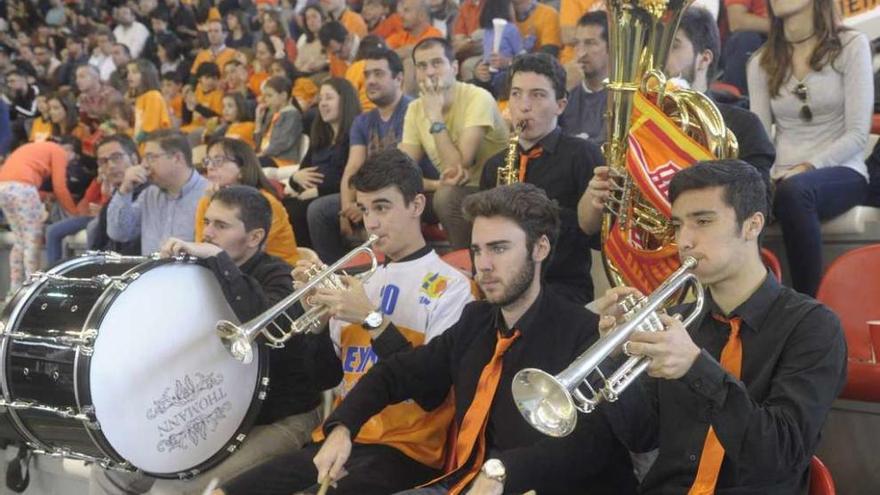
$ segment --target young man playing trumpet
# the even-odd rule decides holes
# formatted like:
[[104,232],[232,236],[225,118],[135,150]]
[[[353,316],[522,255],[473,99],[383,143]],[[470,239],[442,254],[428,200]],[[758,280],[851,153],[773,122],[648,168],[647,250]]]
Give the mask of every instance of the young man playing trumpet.
[[[837,316],[818,302],[779,284],[760,261],[759,243],[769,206],[766,184],[756,168],[738,160],[703,162],[675,174],[669,189],[675,238],[681,258],[694,257],[698,264],[693,271],[707,291],[703,313],[688,330],[677,318],[661,315],[666,332],[635,332],[623,347],[628,354],[651,357],[648,375],[625,390],[618,401],[599,406],[619,437],[635,453],[659,448],[659,456],[639,488],[642,493],[786,493],[806,493],[809,479],[809,465],[830,406],[844,385],[846,373],[846,346]],[[604,330],[613,325],[617,299],[633,290],[619,287],[600,299]]]
[[[344,278],[348,287],[341,290],[319,289],[308,299],[329,309],[329,328],[305,349],[309,357],[306,364],[309,374],[321,380],[331,377],[335,384],[342,381],[336,392],[340,402],[376,362],[381,363],[398,351],[430,342],[455,323],[465,305],[473,299],[469,279],[444,262],[426,243],[422,235],[420,218],[425,205],[421,172],[412,160],[396,148],[372,154],[350,180],[368,233],[379,237],[372,247],[385,255],[386,261],[365,283],[351,277]],[[412,402],[390,405],[357,435],[346,477],[336,476],[337,484],[329,493],[342,494],[386,494],[423,483],[436,476],[443,464],[446,438],[452,414],[451,404],[429,411]],[[242,494],[289,494],[298,490],[314,492],[328,471],[327,456],[321,445],[334,444],[335,436],[324,441],[324,433],[320,430],[313,435],[314,443],[270,460],[227,484],[217,493]],[[293,272],[298,284],[307,280],[303,275],[312,264],[301,260]]]
[[322,426],[329,438],[316,459],[320,475],[345,480],[344,473],[358,447],[351,442],[391,404],[413,401],[430,411],[442,407],[453,388],[457,436],[451,446],[452,472],[424,487],[403,494],[486,494],[521,493],[534,488],[539,494],[569,494],[585,488],[592,493],[626,494],[634,492],[635,484],[627,453],[612,435],[602,415],[586,417],[571,436],[559,439],[544,437],[528,425],[518,411],[511,393],[512,376],[522,367],[541,367],[552,372],[560,371],[597,337],[597,316],[549,291],[543,290],[542,272],[556,242],[559,227],[558,208],[542,191],[532,184],[511,184],[475,194],[465,199],[464,208],[468,220],[473,222],[472,249],[477,280],[487,300],[470,303],[454,326],[427,344],[394,355],[377,363]]
[[535,184],[546,192],[549,198],[557,201],[560,208],[561,227],[555,252],[546,265],[546,281],[549,287],[568,299],[584,305],[593,299],[593,286],[590,272],[591,264],[590,238],[579,229],[577,206],[580,198],[584,195],[595,168],[605,162],[598,146],[579,138],[563,134],[557,122],[567,104],[565,84],[567,74],[557,59],[546,54],[528,54],[516,57],[510,67],[510,85],[509,110],[513,120],[521,130],[515,145],[512,138],[508,149],[495,155],[486,162],[480,181],[480,188],[484,190],[497,186],[499,172],[512,164],[517,181]]

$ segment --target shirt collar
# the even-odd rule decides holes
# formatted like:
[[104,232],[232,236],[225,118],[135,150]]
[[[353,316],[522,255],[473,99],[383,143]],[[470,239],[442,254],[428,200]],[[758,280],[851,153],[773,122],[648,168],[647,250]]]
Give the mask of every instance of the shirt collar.
[[516,21],[521,23],[526,21],[536,8],[537,4],[537,0],[533,0],[529,6],[526,11],[521,14],[515,14]]
[[178,195],[172,197],[172,196],[168,191],[162,190],[169,198],[174,199],[178,199],[184,197],[190,193],[203,179],[197,172],[193,167],[191,170],[191,174],[188,180],[181,189]]
[[539,317],[540,309],[542,305],[544,292],[542,288],[532,305],[528,308],[514,325],[512,329],[508,327],[501,310],[500,306],[495,306],[494,323],[493,328],[500,331],[503,336],[507,336],[511,335],[513,329],[517,329],[524,336],[535,331],[541,322]]
[[426,244],[426,245],[421,248],[398,260],[391,260],[387,256],[381,265],[386,266],[391,263],[402,263],[419,259],[433,252],[432,248]]
[[[550,154],[554,153],[558,144],[561,134],[561,129],[558,125],[553,130],[542,138],[535,146],[541,146],[544,153],[548,153]],[[525,151],[530,151],[528,150],[522,150]]]
[[255,254],[239,267],[240,271],[247,274],[251,273],[263,260],[267,256],[263,251],[259,251]]
[[754,332],[758,332],[769,314],[771,308],[781,290],[781,286],[774,276],[768,272],[760,286],[742,303],[732,311],[729,315],[725,315],[712,298],[710,292],[707,292],[708,303],[707,305],[709,314],[721,315],[727,317],[740,317],[747,327],[752,329]]

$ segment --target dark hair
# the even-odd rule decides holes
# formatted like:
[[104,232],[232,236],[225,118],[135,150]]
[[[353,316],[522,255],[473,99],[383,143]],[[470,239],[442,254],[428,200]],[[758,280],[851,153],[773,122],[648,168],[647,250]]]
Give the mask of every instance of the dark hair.
[[[771,97],[779,97],[779,91],[783,84],[792,74],[792,47],[785,37],[783,26],[783,20],[777,16],[769,2],[767,2],[768,15],[771,25],[767,40],[755,56],[758,56],[761,69],[767,74],[769,93]],[[834,62],[843,50],[843,46],[840,33],[850,30],[839,21],[834,0],[813,0],[813,25],[812,30],[817,41],[816,45],[809,60],[809,66],[814,71],[820,71],[826,64]]]
[[253,120],[249,118],[249,111],[247,102],[243,94],[236,92],[228,92],[224,94],[223,98],[229,98],[233,100],[236,108],[236,113],[235,122]]
[[364,52],[363,57],[364,60],[385,60],[388,64],[392,77],[395,77],[403,72],[403,63],[398,54],[394,51],[386,47],[380,48],[372,48]]
[[334,138],[332,127],[321,118],[320,113],[313,121],[310,134],[310,148],[319,149],[342,143],[347,139],[353,121],[361,112],[361,106],[357,91],[348,80],[343,78],[331,77],[321,83],[320,87],[329,86],[339,95],[339,104],[340,120],[337,133]]
[[184,78],[180,72],[176,70],[168,70],[161,73],[161,81],[168,80],[172,81],[178,84],[183,84]]
[[706,50],[710,51],[712,55],[712,61],[707,70],[707,82],[712,83],[721,54],[721,47],[720,36],[717,23],[710,12],[703,7],[693,6],[686,9],[680,21],[679,28],[693,45],[695,56]]
[[339,43],[344,43],[348,33],[347,29],[338,21],[331,21],[323,24],[318,34],[322,46],[327,47],[331,41],[335,41]]
[[318,36],[318,33],[313,33],[308,27],[305,17],[306,13],[310,10],[316,11],[319,15],[322,21],[322,27],[327,18],[324,14],[323,10],[320,6],[316,4],[312,4],[305,7],[302,12],[303,24],[303,33],[305,36],[308,43],[313,43]]
[[147,134],[143,141],[143,145],[150,142],[157,142],[162,150],[167,153],[181,153],[183,156],[187,165],[192,168],[192,149],[186,136],[179,131],[168,129],[162,129]]
[[261,18],[267,16],[271,18],[275,23],[279,31],[269,35],[265,30],[267,24],[263,21],[261,25],[261,30],[264,35],[271,36],[276,36],[283,39],[289,36],[288,29],[281,16],[280,11],[274,10],[265,10],[260,14]]
[[[248,34],[250,31],[250,24],[244,11],[236,9],[234,10],[228,11],[224,17],[225,21],[230,15],[236,18],[241,29],[243,34]],[[232,33],[228,25],[228,19],[226,22],[225,31]]]
[[174,36],[159,36],[157,39],[157,44],[165,50],[167,57],[170,61],[177,61],[182,57],[184,48],[181,42]]
[[555,99],[559,100],[567,97],[566,80],[566,74],[565,70],[559,62],[557,58],[545,53],[530,53],[516,56],[510,66],[508,80],[508,87],[512,87],[513,76],[519,72],[529,72],[544,76],[550,81],[555,93]]
[[439,46],[443,47],[445,57],[451,63],[455,61],[454,52],[453,48],[450,42],[444,38],[436,37],[429,37],[422,40],[415,45],[412,52],[412,59],[415,63],[415,53],[418,51],[431,48],[435,46]]
[[238,209],[238,217],[242,221],[247,232],[259,229],[264,229],[264,237],[261,244],[265,241],[269,233],[272,221],[272,212],[270,203],[261,192],[253,187],[242,185],[235,185],[220,189],[211,196],[211,202],[218,201],[228,207],[232,207]]
[[761,212],[767,220],[771,203],[769,189],[765,180],[755,167],[738,159],[704,161],[699,162],[692,166],[676,173],[670,182],[668,194],[671,204],[684,192],[716,187],[722,187],[724,191],[723,197],[726,204],[734,208],[737,222],[740,228],[745,219],[757,212]]
[[78,157],[82,155],[82,144],[80,139],[71,135],[57,135],[49,137],[49,141],[56,143],[63,146],[68,146],[72,147],[74,152]]
[[286,75],[286,77],[292,81],[296,81],[298,72],[295,67],[290,61],[287,57],[279,59],[277,58],[270,63],[269,69],[270,74],[271,72],[271,67],[276,64],[280,65]]
[[[464,200],[462,208],[467,220],[472,223],[478,217],[504,217],[514,222],[526,233],[526,247],[530,253],[536,243],[543,235],[548,238],[552,254],[555,248],[560,228],[559,207],[555,200],[549,199],[543,189],[528,183],[516,183],[511,185],[501,186],[467,196]],[[547,267],[546,260],[542,265],[542,271]]]
[[387,45],[384,39],[378,35],[370,34],[361,39],[355,57],[355,61],[362,60],[366,55],[370,51],[382,48],[387,48]]
[[136,95],[138,96],[152,90],[160,90],[161,85],[158,72],[155,65],[147,59],[138,59],[129,62],[129,65],[135,64],[141,76],[141,81],[140,86],[136,91]]
[[479,26],[484,29],[494,29],[493,20],[496,18],[503,19],[510,22],[512,20],[510,16],[510,0],[486,0],[480,13],[479,20]]
[[66,116],[61,126],[53,122],[52,127],[54,135],[61,135],[69,133],[77,126],[79,119],[78,109],[76,102],[69,93],[59,93],[51,94],[46,103],[52,100],[57,100],[65,110]]
[[265,87],[269,87],[275,91],[275,92],[284,94],[289,96],[291,92],[292,86],[291,80],[285,77],[281,76],[273,76],[265,81]]
[[584,27],[593,25],[602,27],[601,38],[608,44],[608,14],[604,11],[595,11],[593,12],[589,12],[583,15],[578,21],[577,26],[580,27]]
[[423,180],[421,170],[409,156],[395,147],[369,154],[360,169],[350,177],[349,186],[359,192],[374,192],[394,185],[402,194],[405,204],[409,205],[415,197],[423,192]]
[[127,45],[124,44],[120,42],[114,42],[113,45],[114,46],[122,47],[121,48],[130,60],[132,57],[131,52]]
[[203,77],[207,77],[220,78],[220,70],[216,63],[212,62],[202,62],[197,69],[196,74],[197,80]]
[[137,144],[128,136],[124,134],[115,134],[102,137],[95,146],[95,153],[97,156],[97,151],[104,145],[112,143],[118,143],[123,149],[126,154],[130,155],[139,156]]
[[240,185],[248,186],[262,190],[270,193],[277,198],[277,190],[268,179],[263,172],[258,159],[251,146],[243,141],[237,139],[225,137],[221,137],[211,142],[208,146],[208,150],[216,146],[220,146],[225,154],[235,162],[239,167],[241,179],[239,181]]

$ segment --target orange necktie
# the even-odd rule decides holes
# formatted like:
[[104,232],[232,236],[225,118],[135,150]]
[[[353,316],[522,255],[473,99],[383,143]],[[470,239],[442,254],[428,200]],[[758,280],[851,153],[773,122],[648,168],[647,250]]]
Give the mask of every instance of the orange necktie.
[[519,175],[519,182],[525,182],[526,170],[530,159],[538,158],[542,155],[543,151],[541,144],[535,146],[527,152],[520,152]]
[[447,492],[453,495],[461,493],[467,485],[478,473],[482,466],[485,455],[485,429],[491,405],[498,386],[502,370],[502,357],[507,350],[520,335],[519,329],[509,337],[502,337],[500,330],[497,335],[497,341],[494,354],[481,373],[472,402],[463,418],[456,441],[454,456],[454,468],[450,473],[455,472],[463,466],[469,459],[476,446],[477,450],[476,458],[470,470]]
[[[715,488],[724,456],[724,449],[710,425],[706,437],[695,480],[688,495],[701,495],[714,493]],[[730,333],[728,341],[721,353],[721,366],[739,380],[741,374],[742,358],[742,344],[739,334],[742,319],[736,317],[729,319],[713,315],[715,319],[730,324]]]

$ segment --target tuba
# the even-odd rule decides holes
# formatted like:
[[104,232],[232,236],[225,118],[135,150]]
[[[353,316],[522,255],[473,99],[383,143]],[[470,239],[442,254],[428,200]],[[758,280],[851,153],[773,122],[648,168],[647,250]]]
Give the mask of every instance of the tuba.
[[526,121],[521,121],[515,126],[514,131],[509,140],[508,149],[503,166],[498,168],[497,173],[496,186],[508,185],[520,182],[519,177],[520,171],[517,159],[518,153],[519,136],[524,130],[526,126]]
[[675,300],[676,295],[690,285],[696,294],[696,302],[683,323],[688,327],[701,313],[705,300],[702,287],[694,274],[690,272],[698,263],[692,256],[682,262],[681,266],[648,297],[636,298],[632,294],[619,303],[624,311],[623,323],[612,329],[584,352],[564,370],[555,376],[539,369],[527,368],[519,371],[513,378],[512,393],[516,405],[523,417],[536,429],[549,436],[560,437],[570,434],[576,426],[577,412],[590,413],[603,401],[613,401],[647,369],[651,359],[643,356],[632,356],[607,377],[599,366],[636,331],[663,331],[664,327],[658,317],[658,312]]
[[[343,289],[346,285],[336,273],[357,256],[363,253],[369,256],[371,265],[369,270],[357,276],[362,280],[367,280],[378,268],[378,261],[370,246],[378,240],[377,235],[370,235],[366,242],[351,251],[330,266],[315,267],[308,273],[309,279],[305,285],[277,303],[263,313],[241,325],[225,320],[219,321],[216,326],[216,332],[227,351],[238,360],[246,364],[251,362],[253,358],[252,344],[260,334],[264,335],[270,346],[274,348],[284,347],[284,343],[295,335],[318,332],[321,327],[321,319],[329,309],[323,306],[313,306],[301,316],[295,320],[288,316],[287,310],[306,296],[312,289],[320,287],[334,289]],[[290,325],[289,330],[285,330],[273,320],[282,316],[287,319]],[[270,329],[270,325],[276,329],[273,333]]]
[[[702,93],[688,89],[672,87],[660,69],[665,63],[680,20],[689,2],[685,0],[607,0],[609,27],[610,57],[611,61],[606,119],[608,139],[603,149],[613,185],[603,218],[601,232],[605,270],[613,286],[632,285],[648,294],[679,265],[668,215],[669,207],[663,185],[657,184],[662,194],[647,194],[644,180],[638,181],[631,168],[638,160],[628,160],[632,139],[633,113],[638,99],[646,99],[672,121],[685,140],[706,151],[705,157],[725,158],[735,157],[738,152],[735,136],[726,127],[719,111],[712,101]],[[623,270],[624,265],[638,265],[640,261],[664,259],[664,264],[655,266],[653,277],[633,281],[632,270]],[[608,238],[623,239],[610,250]],[[651,174],[638,174],[645,178]]]

